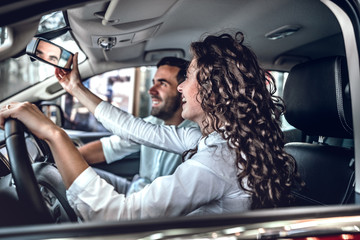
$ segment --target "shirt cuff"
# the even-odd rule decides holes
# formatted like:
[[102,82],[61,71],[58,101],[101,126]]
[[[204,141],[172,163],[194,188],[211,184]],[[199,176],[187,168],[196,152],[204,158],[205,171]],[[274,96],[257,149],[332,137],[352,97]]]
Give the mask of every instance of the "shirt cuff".
[[113,135],[110,137],[105,137],[100,139],[100,141],[102,145],[103,151],[105,158],[106,162],[109,164],[115,161],[114,156],[116,154],[111,154],[113,153],[113,149],[111,148],[112,144],[111,139],[112,136],[115,136]]
[[89,167],[83,171],[74,181],[68,189],[67,192],[68,197],[73,198],[71,197],[75,197],[84,190],[84,189],[97,175],[97,173],[90,167]]
[[94,111],[94,115],[97,120],[100,115],[101,117],[101,112],[104,108],[108,102],[104,101],[101,101],[96,107]]

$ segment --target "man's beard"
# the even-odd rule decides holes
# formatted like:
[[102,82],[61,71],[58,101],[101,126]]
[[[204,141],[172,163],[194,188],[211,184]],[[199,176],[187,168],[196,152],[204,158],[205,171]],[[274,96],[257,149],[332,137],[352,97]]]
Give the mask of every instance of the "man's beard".
[[151,115],[156,117],[165,121],[173,117],[174,113],[181,107],[181,98],[180,94],[175,95],[177,96],[171,97],[170,97],[166,100],[164,105],[160,107],[156,107],[151,109]]

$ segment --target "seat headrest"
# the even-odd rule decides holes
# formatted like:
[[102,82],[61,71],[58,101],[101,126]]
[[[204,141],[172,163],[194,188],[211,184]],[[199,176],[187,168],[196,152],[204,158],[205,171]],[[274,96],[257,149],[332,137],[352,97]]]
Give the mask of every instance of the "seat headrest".
[[351,103],[348,74],[345,57],[336,56],[315,60],[300,64],[292,68],[286,81],[283,98],[286,106],[285,117],[290,124],[310,135],[344,138],[352,138],[353,133]]

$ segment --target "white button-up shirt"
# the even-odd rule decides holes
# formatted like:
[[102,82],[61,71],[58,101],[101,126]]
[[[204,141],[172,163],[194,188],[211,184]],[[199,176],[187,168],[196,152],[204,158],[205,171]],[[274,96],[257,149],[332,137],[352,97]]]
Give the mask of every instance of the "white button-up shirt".
[[113,187],[97,175],[91,167],[87,168],[84,172],[79,175],[67,191],[67,196],[70,204],[78,215],[85,220],[109,220],[134,219],[201,214],[226,213],[241,212],[249,209],[251,200],[249,194],[243,191],[239,186],[237,178],[238,170],[235,166],[235,152],[230,149],[225,140],[215,131],[206,138],[202,138],[200,130],[196,128],[178,128],[174,126],[156,125],[148,123],[125,112],[105,102],[101,102],[95,110],[95,117],[109,130],[127,140],[180,154],[199,145],[196,154],[179,166],[174,174],[157,178],[142,190],[127,197],[114,191]]

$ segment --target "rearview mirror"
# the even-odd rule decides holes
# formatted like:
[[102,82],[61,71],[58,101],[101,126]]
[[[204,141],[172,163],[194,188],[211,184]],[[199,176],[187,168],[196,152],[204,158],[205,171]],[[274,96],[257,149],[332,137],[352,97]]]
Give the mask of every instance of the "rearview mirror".
[[54,66],[60,68],[67,70],[71,70],[72,59],[74,54],[44,38],[34,37],[28,45],[27,44],[26,52],[32,59],[36,59],[38,60]]

